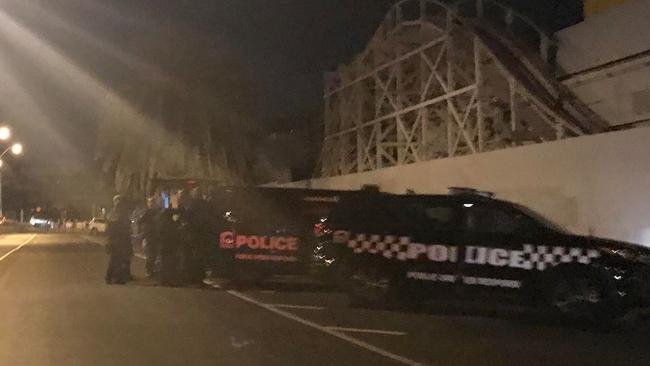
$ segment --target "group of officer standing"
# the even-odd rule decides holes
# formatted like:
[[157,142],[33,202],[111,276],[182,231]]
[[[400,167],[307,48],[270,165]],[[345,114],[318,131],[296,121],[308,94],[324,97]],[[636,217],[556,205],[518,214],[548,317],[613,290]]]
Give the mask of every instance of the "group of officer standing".
[[[182,192],[177,207],[163,208],[160,199],[151,196],[147,201],[147,207],[137,221],[138,237],[142,239],[146,258],[146,274],[148,278],[159,280],[161,284],[170,286],[185,285],[202,285],[206,272],[214,262],[211,247],[212,238],[216,237],[215,212],[213,203],[209,196],[201,195],[199,189],[194,188],[189,191]],[[110,257],[105,279],[107,283],[123,284],[131,279],[130,262],[133,253],[131,219],[131,210],[121,196],[116,196],[113,201],[114,206],[108,220],[107,233],[108,238],[107,249]]]

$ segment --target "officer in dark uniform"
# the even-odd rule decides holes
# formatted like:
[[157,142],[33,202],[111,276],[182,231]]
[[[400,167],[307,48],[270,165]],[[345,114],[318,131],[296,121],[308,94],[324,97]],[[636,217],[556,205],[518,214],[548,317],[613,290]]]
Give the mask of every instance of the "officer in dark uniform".
[[200,195],[198,188],[194,188],[190,193],[190,197],[187,203],[185,211],[186,228],[185,253],[185,276],[190,285],[201,286],[205,277],[205,272],[210,258],[209,253],[209,245],[212,237],[211,212],[210,204]]
[[156,206],[156,203],[153,197],[147,200],[147,208],[138,221],[140,231],[144,240],[145,244],[144,248],[146,257],[145,268],[147,277],[153,277],[155,270],[155,265],[160,251],[160,247],[157,233],[156,222],[158,218],[159,211]]
[[161,272],[161,282],[163,285],[174,286],[179,284],[179,276],[178,272],[179,260],[179,251],[182,240],[182,233],[181,214],[179,210],[174,208],[166,208],[159,216],[157,229],[160,249],[162,265]]
[[109,262],[105,278],[106,284],[125,284],[130,278],[130,263],[133,252],[131,240],[131,229],[128,208],[122,197],[118,195],[113,198],[113,210],[110,215],[106,230],[108,241],[106,248],[109,255]]

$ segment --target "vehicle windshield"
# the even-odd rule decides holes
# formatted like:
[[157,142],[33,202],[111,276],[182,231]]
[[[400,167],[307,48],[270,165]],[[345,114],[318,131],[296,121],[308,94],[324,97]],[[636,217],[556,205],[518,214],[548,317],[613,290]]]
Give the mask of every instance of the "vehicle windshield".
[[559,224],[554,222],[541,214],[523,205],[515,204],[516,208],[543,226],[557,232],[565,234],[571,234],[571,232],[566,228]]

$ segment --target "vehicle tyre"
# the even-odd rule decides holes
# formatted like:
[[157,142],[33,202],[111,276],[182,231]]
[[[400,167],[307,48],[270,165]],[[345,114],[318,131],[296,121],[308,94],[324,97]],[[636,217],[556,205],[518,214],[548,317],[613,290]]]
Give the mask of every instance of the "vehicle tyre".
[[386,267],[379,264],[374,264],[370,265],[362,265],[352,268],[348,268],[349,277],[347,277],[348,284],[347,289],[349,305],[353,307],[376,308],[386,308],[391,307],[394,302],[395,282],[391,273]]
[[90,230],[90,234],[93,235],[98,235],[98,232],[97,228],[93,228]]
[[595,325],[608,327],[614,324],[618,316],[620,315],[613,303],[613,286],[599,270],[583,270],[576,273],[559,273],[554,277],[554,281],[548,297],[548,303],[555,314],[574,321],[585,321]]

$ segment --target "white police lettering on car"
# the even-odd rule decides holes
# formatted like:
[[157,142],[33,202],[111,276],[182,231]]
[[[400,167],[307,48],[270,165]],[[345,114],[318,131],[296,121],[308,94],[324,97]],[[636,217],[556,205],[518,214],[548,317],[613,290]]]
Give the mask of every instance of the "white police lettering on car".
[[[600,250],[574,247],[522,244],[521,250],[481,246],[466,246],[463,260],[464,264],[516,268],[526,270],[536,270],[541,271],[561,263],[571,263],[590,264],[593,259],[600,257]],[[367,253],[381,255],[388,259],[396,259],[401,261],[414,260],[425,257],[434,262],[458,262],[458,246],[452,245],[415,243],[407,236],[380,235],[376,234],[352,233],[348,231],[336,231],[333,236],[334,243],[346,244],[355,254]]]
[[458,262],[458,248],[454,246],[434,245],[428,245],[417,243],[410,243],[407,248],[406,257],[408,259],[416,259],[425,254],[431,261],[438,262]]

